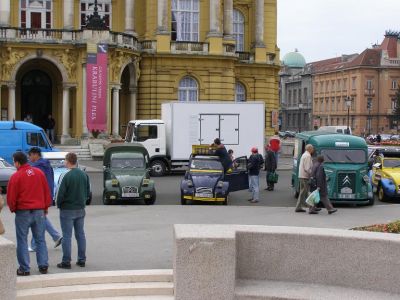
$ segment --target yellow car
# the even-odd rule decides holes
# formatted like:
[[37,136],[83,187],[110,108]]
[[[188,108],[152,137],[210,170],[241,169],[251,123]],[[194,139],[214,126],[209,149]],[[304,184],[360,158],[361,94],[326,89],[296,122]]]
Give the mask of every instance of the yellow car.
[[376,155],[373,159],[372,169],[370,172],[370,176],[373,189],[377,194],[380,201],[384,201],[393,198],[400,198],[400,151],[394,151],[388,152],[383,150],[379,155]]

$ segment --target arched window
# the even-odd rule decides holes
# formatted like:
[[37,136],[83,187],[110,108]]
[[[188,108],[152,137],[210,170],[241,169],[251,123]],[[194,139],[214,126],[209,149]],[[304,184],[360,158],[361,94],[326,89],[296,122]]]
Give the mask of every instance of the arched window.
[[[87,17],[93,14],[94,12],[94,0],[81,0],[80,8],[81,28],[85,28],[87,21]],[[98,3],[98,14],[102,17],[104,17],[107,28],[110,28],[111,20],[111,0],[99,0]]]
[[243,15],[239,10],[235,9],[233,11],[233,34],[235,38],[236,42],[236,51],[240,51],[240,52],[244,51],[244,34],[245,24],[244,26],[245,19]]
[[184,76],[179,83],[178,98],[179,101],[185,102],[194,101],[198,101],[198,84],[196,80],[191,77],[187,76]]
[[193,41],[197,42],[199,39],[199,0],[172,0],[172,14],[171,18],[172,22],[171,27],[171,39],[175,41]]
[[243,84],[239,82],[236,82],[235,87],[235,101],[238,102],[245,102],[246,100],[246,92],[245,88]]
[[36,1],[20,0],[20,26],[23,28],[48,29],[52,28],[52,1],[50,0]]

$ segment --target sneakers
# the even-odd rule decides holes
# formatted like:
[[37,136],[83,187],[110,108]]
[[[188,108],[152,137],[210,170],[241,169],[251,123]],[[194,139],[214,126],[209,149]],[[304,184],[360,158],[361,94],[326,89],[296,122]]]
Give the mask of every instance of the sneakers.
[[306,212],[306,210],[301,208],[300,209],[296,209],[295,212]]
[[65,269],[71,269],[71,265],[70,263],[60,262],[62,263],[58,263],[57,266],[58,268]]
[[318,211],[314,210],[311,210],[307,213],[312,214],[318,214]]
[[30,247],[28,247],[28,251],[31,252],[35,252],[35,249],[34,249]]
[[54,248],[58,248],[56,247],[60,246],[61,242],[62,244],[63,237],[60,237],[59,239],[55,241],[54,246]]
[[328,214],[332,214],[338,211],[337,210],[336,208],[335,208],[330,210],[329,209]]
[[42,267],[39,267],[39,272],[42,274],[47,274],[48,272],[48,267],[46,266]]
[[249,202],[254,203],[258,203],[260,201],[258,200],[252,200]]
[[17,276],[29,276],[30,274],[30,272],[28,271],[22,271],[22,270],[18,268],[16,272]]
[[85,261],[77,261],[76,264],[77,266],[81,267],[85,267]]

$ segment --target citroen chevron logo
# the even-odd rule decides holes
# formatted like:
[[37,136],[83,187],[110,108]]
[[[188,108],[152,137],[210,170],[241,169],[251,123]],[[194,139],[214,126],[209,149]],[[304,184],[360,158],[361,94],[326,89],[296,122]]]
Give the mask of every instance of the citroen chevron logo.
[[351,184],[351,181],[348,175],[345,175],[347,176],[343,179],[343,183],[341,184],[346,185],[346,184],[349,185]]

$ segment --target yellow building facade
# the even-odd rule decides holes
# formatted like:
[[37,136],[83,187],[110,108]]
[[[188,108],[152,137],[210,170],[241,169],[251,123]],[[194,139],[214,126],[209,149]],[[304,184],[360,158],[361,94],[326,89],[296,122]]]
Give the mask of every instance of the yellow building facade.
[[276,45],[277,33],[277,0],[99,0],[96,7],[106,26],[103,30],[87,29],[87,17],[93,15],[96,1],[86,0],[0,0],[0,103],[2,120],[23,120],[27,114],[32,115],[34,123],[41,125],[48,114],[52,114],[56,121],[56,134],[62,143],[89,135],[86,123],[86,62],[88,45],[102,43],[108,45],[107,121],[108,134],[123,136],[126,124],[132,119],[160,119],[162,101],[264,101],[266,110],[266,133],[271,134],[274,130],[271,117],[278,108],[278,90],[279,50]]

